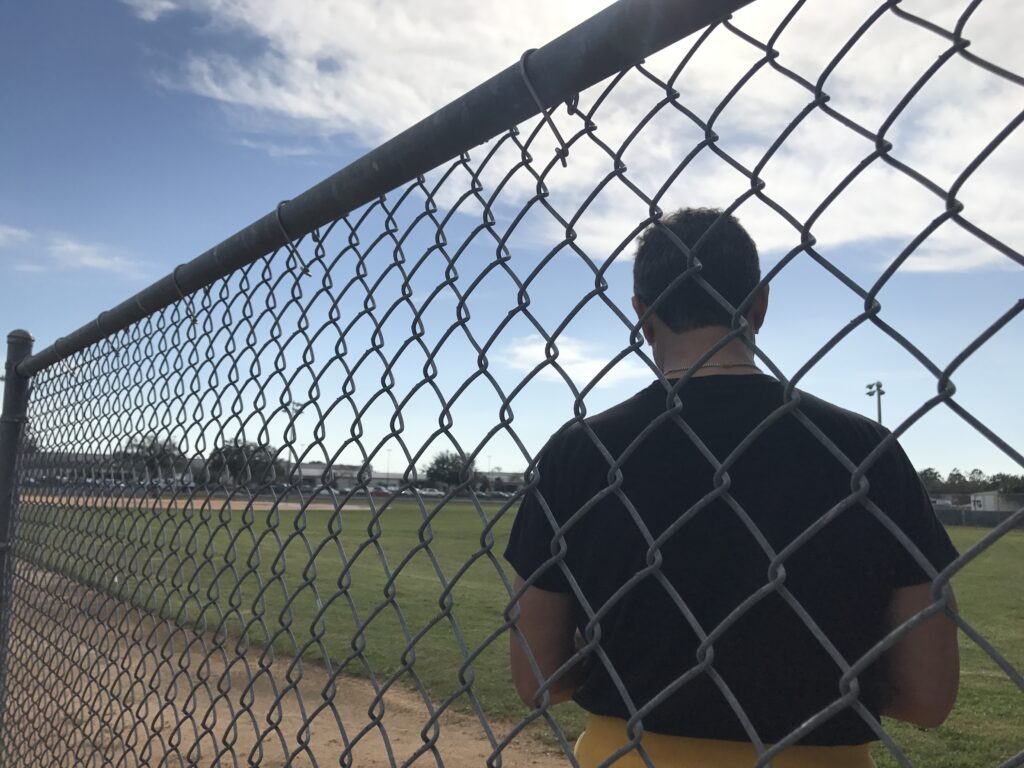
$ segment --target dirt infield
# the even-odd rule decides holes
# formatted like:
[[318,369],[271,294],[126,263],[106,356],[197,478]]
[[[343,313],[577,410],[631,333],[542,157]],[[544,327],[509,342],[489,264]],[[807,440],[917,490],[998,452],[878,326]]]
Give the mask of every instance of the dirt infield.
[[[380,694],[369,680],[340,676],[333,683],[323,664],[271,657],[259,649],[236,649],[234,641],[175,627],[103,594],[19,562],[12,603],[7,707],[4,718],[7,765],[45,764],[51,765],[214,766],[258,765],[264,768],[281,768],[292,754],[291,767],[335,765],[372,768],[387,766],[484,766],[494,749],[477,717],[447,710],[437,718],[438,728],[423,730],[431,715],[418,692],[397,684]],[[501,750],[502,765],[547,768],[569,764],[563,754],[523,732]],[[509,732],[510,724],[493,721],[489,723],[498,742]]]
[[[98,494],[94,495],[62,495],[43,492],[22,492],[19,499],[25,503],[82,508],[130,509],[169,510],[209,506],[220,508],[228,504],[235,508],[251,507],[254,511],[268,511],[275,507],[283,511],[297,511],[305,506],[306,510],[337,510],[333,504],[326,502],[314,502],[304,505],[297,502],[284,500],[275,502],[268,498],[258,497],[251,499],[244,496],[198,496],[191,499],[186,495],[172,496],[129,495],[123,496]],[[340,509],[350,511],[366,511],[371,509],[363,500],[345,503]]]

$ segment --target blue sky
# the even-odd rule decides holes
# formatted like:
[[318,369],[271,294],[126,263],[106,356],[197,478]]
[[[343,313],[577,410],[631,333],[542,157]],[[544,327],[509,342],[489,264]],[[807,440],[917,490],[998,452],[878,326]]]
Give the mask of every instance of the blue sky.
[[[418,119],[599,9],[602,3],[526,4],[486,11],[453,2],[436,3],[428,14],[413,2],[395,3],[385,16],[373,2],[328,4],[137,0],[105,3],[39,2],[8,7],[0,38],[0,318],[5,328],[26,327],[43,347],[195,256]],[[922,246],[881,292],[882,317],[942,366],[1024,294],[1024,269],[948,223]],[[955,60],[927,85],[889,131],[896,155],[945,187],[1024,104],[1024,90]],[[924,224],[943,211],[943,202],[877,162],[814,225],[820,252],[866,289]],[[832,105],[873,128],[945,46],[940,39],[889,15],[871,30],[828,82]],[[935,392],[935,379],[873,326],[857,329],[804,378],[802,388],[853,410],[874,414],[863,385],[878,378],[885,382],[886,425],[896,425]],[[804,255],[785,268],[772,287],[773,305],[759,343],[789,376],[863,307],[853,293]],[[802,124],[763,172],[769,194],[802,219],[872,146],[822,115]],[[1021,452],[1024,423],[1019,394],[1024,367],[1024,318],[1018,317],[965,364],[955,377],[957,401]],[[723,112],[716,126],[723,148],[751,166],[808,98],[806,92],[765,69]],[[1019,177],[1024,167],[1024,132],[1017,130],[962,188],[966,216],[1019,252],[1024,248]],[[939,408],[913,427],[902,440],[917,466],[1020,472],[1021,468],[947,409]],[[781,62],[812,80],[874,5],[853,2],[839,13],[820,0],[808,4],[780,39]],[[717,34],[686,69],[678,85],[686,105],[705,118],[757,55],[729,33]],[[657,189],[699,133],[676,112],[659,112],[624,155],[631,177],[647,191]],[[581,387],[629,338],[610,311],[593,305],[566,330],[561,349]],[[643,205],[621,184],[612,184],[579,221],[579,244],[595,259],[603,258],[645,214]],[[665,194],[663,205],[728,205],[750,183],[705,152]],[[571,397],[562,381],[542,375],[517,399],[515,429],[531,451],[571,412]],[[593,282],[577,258],[557,258],[530,292],[539,317],[553,325]],[[615,146],[660,96],[642,77],[627,77],[599,116],[599,137]],[[609,164],[591,141],[573,146],[569,168],[551,174],[552,204],[572,212]],[[1020,74],[1024,60],[992,0],[968,24],[973,50]],[[530,327],[519,323],[495,342],[492,367],[503,385],[514,386],[538,351]],[[766,270],[796,242],[793,230],[756,201],[737,213],[760,245]],[[468,392],[453,411],[460,440],[473,447],[497,418],[494,397],[485,388]],[[494,273],[470,299],[475,325],[485,334],[516,303],[507,281]],[[551,220],[536,216],[509,238],[519,270],[561,238]],[[597,412],[651,380],[639,362],[630,359],[587,399],[588,410]],[[758,0],[736,23],[764,39],[790,5],[782,0]],[[508,439],[497,439],[480,451],[480,464],[519,470],[525,462]],[[528,196],[532,184],[520,173],[505,190],[495,211],[507,224]],[[454,345],[446,350],[444,377],[452,389],[475,367],[475,358]],[[950,28],[966,2],[908,3],[904,6]],[[609,267],[610,299],[625,309],[630,295],[629,262]],[[685,49],[677,46],[647,62],[652,72],[667,78]],[[299,418],[300,440],[310,445],[316,419],[309,410]],[[475,219],[471,211],[457,215],[450,232],[468,232]],[[438,323],[452,322],[455,302],[434,304]],[[552,138],[541,135],[535,156],[550,158]],[[574,120],[561,109],[555,120],[571,136]],[[388,414],[366,419],[371,431],[384,429]],[[430,420],[408,427],[410,436],[429,432]]]

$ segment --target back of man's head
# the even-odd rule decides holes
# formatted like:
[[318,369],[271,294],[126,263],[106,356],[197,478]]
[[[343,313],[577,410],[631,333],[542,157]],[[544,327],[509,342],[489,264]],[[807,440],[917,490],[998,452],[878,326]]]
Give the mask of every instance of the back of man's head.
[[[688,256],[676,239],[692,251],[693,257],[701,264],[699,275],[734,307],[738,307],[754,289],[761,277],[756,245],[736,219],[718,209],[688,208],[674,213],[648,228],[640,238],[634,265],[634,294],[647,307],[654,305],[669,284],[688,268]],[[674,333],[709,326],[732,326],[732,314],[692,278],[687,277],[656,305],[655,313]]]

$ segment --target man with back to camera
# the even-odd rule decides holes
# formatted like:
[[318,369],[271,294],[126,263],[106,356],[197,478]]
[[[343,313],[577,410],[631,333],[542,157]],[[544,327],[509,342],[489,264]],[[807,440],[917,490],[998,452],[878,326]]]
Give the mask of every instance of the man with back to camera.
[[[643,756],[634,748],[613,764],[617,768],[646,765],[728,768],[753,765],[757,757],[752,737],[728,699],[733,696],[763,744],[775,744],[843,698],[839,657],[852,666],[889,632],[932,604],[930,573],[877,518],[883,513],[898,526],[937,572],[958,556],[904,452],[894,440],[869,464],[864,498],[852,491],[853,473],[811,430],[818,431],[857,466],[890,434],[876,423],[799,391],[799,417],[784,407],[783,384],[757,369],[751,346],[768,310],[768,285],[761,286],[757,248],[736,219],[717,210],[685,209],[652,226],[641,237],[634,265],[634,308],[663,378],[600,415],[569,422],[548,441],[537,463],[538,485],[523,498],[504,554],[517,573],[520,611],[511,640],[512,675],[521,700],[531,708],[540,705],[539,689],[574,657],[576,633],[586,633],[588,615],[601,614],[590,630],[588,649],[546,689],[552,703],[574,698],[590,715],[574,752],[581,767],[597,766],[630,742],[625,720],[642,707]],[[945,720],[957,696],[959,661],[955,623],[940,610],[900,638],[882,659],[857,674],[858,697],[839,704],[771,762],[777,768],[861,768],[873,765],[867,744],[879,737],[856,708],[932,728]],[[698,366],[697,360],[729,333],[734,317],[693,280],[685,279],[664,298],[661,294],[687,267],[681,243],[693,251],[703,277],[733,308],[748,305],[746,338],[733,338]],[[770,571],[768,548],[776,556],[830,511],[837,513],[782,560],[782,571]],[[792,603],[798,603],[833,647],[827,650]],[[729,466],[718,487],[709,454]],[[718,629],[704,651],[695,624],[706,634]],[[755,430],[756,438],[737,454],[735,448]],[[556,529],[564,526],[564,556],[556,539]],[[610,468],[620,461],[621,485]]]

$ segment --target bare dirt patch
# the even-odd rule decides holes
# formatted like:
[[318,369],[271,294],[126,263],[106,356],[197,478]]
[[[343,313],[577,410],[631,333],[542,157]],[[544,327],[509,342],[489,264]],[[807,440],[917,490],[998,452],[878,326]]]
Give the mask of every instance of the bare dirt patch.
[[[7,705],[4,714],[5,764],[175,766],[260,766],[268,768],[336,765],[373,768],[388,766],[484,766],[510,729],[509,723],[491,721],[492,738],[475,715],[452,711],[435,714],[418,691],[396,684],[383,691],[370,680],[341,676],[333,679],[321,662],[299,662],[256,648],[237,648],[237,640],[181,628],[99,592],[19,561],[11,601]],[[500,748],[502,766],[566,766],[567,758],[526,731]]]

